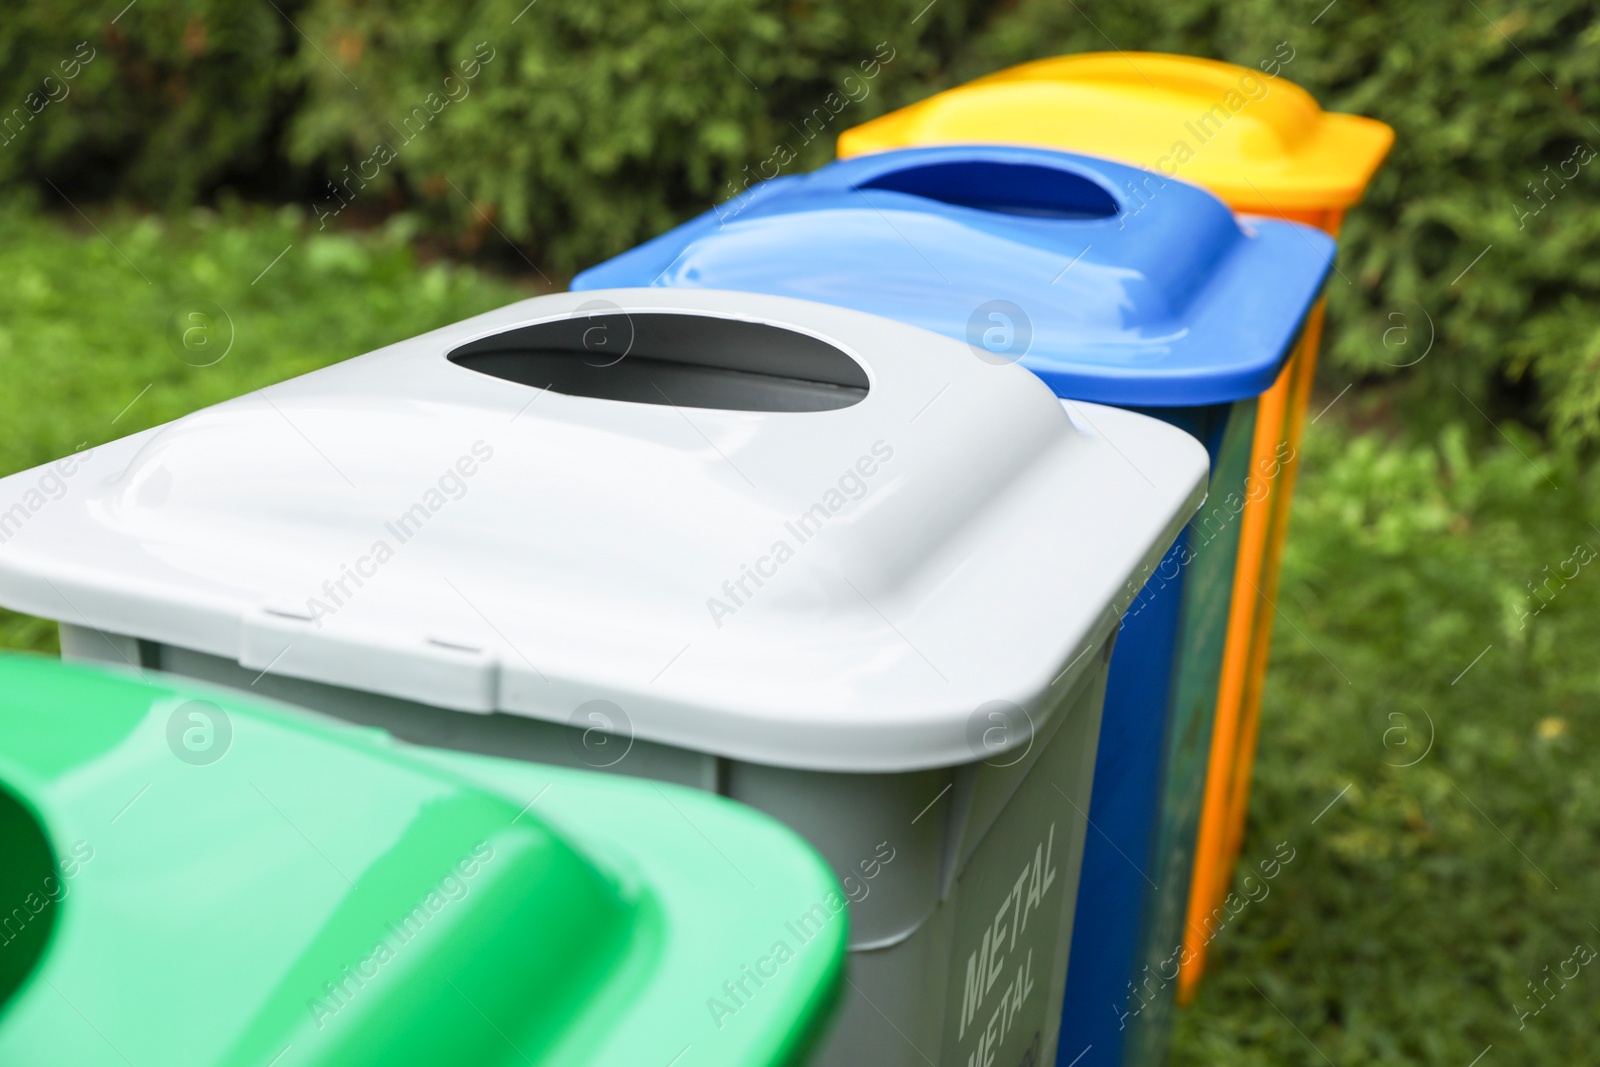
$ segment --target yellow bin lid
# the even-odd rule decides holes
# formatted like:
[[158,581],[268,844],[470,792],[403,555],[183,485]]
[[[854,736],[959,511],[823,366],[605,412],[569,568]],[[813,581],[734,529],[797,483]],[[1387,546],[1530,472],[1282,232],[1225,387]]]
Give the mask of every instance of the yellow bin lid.
[[1068,150],[1113,158],[1206,187],[1239,211],[1270,214],[1347,208],[1356,202],[1393,142],[1393,129],[1375,119],[1323,111],[1311,95],[1293,83],[1247,67],[1186,56],[1139,52],[1077,54],[1036,61],[989,75],[841,133],[837,152],[841,158],[905,147],[950,144],[1017,144]]

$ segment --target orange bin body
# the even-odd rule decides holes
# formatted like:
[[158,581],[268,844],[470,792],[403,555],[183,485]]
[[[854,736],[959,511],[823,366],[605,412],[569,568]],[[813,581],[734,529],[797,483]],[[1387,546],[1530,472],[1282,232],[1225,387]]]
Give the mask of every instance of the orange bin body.
[[[846,157],[899,148],[948,144],[1018,144],[1100,155],[1205,187],[1242,215],[1264,215],[1306,223],[1337,237],[1345,210],[1357,202],[1394,141],[1392,128],[1373,119],[1323,111],[1312,96],[1280,75],[1295,55],[1278,53],[1255,69],[1191,57],[1150,53],[1089,53],[1035,61],[987,76],[841,133],[837,154]],[[1241,518],[1239,553],[1189,899],[1178,999],[1191,1000],[1202,971],[1214,913],[1224,903],[1242,843],[1285,538],[1326,302],[1320,300],[1309,314],[1300,343],[1275,385],[1260,397],[1251,466],[1252,482]]]

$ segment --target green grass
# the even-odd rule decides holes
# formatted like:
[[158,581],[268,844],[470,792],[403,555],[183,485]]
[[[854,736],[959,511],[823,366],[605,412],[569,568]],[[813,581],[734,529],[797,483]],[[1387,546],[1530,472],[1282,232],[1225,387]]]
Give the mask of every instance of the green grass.
[[[1593,861],[1600,830],[1600,786],[1594,756],[1600,637],[1600,531],[1594,529],[1597,474],[1578,463],[1542,453],[1530,436],[1504,426],[1515,441],[1485,455],[1468,455],[1459,426],[1410,446],[1377,432],[1358,436],[1328,417],[1310,435],[1284,579],[1245,860],[1267,859],[1281,840],[1299,851],[1260,903],[1250,904],[1213,944],[1214,957],[1196,1005],[1181,1018],[1176,1065],[1468,1064],[1492,1044],[1480,1067],[1589,1062],[1600,1005],[1600,967],[1565,965],[1571,983],[1550,980],[1547,1007],[1520,1026],[1517,1012],[1538,1005],[1525,985],[1554,975],[1581,942],[1600,949],[1600,876]],[[1563,570],[1572,580],[1550,579],[1542,599],[1528,590]]]
[[[1312,428],[1288,555],[1245,862],[1267,859],[1286,840],[1297,856],[1213,943],[1210,970],[1196,1005],[1181,1015],[1175,1065],[1467,1064],[1492,1044],[1479,1066],[1587,1062],[1600,1006],[1600,967],[1586,967],[1519,1031],[1514,1003],[1531,1000],[1525,983],[1553,974],[1581,941],[1599,947],[1600,879],[1591,860],[1600,834],[1600,781],[1592,754],[1600,673],[1600,557],[1581,567],[1535,617],[1529,586],[1558,571],[1581,543],[1600,550],[1597,474],[1506,426],[1516,443],[1471,455],[1461,426],[1401,434],[1353,429],[1384,395],[1357,391]],[[319,236],[296,214],[236,209],[166,220],[128,215],[82,220],[40,220],[15,209],[0,212],[0,274],[11,282],[0,320],[0,474],[23,469],[534,292],[472,270],[416,260],[404,222],[365,235]],[[169,342],[169,319],[198,299],[220,304],[233,324],[234,343],[223,360]],[[53,625],[16,615],[0,615],[0,646],[53,650]]]

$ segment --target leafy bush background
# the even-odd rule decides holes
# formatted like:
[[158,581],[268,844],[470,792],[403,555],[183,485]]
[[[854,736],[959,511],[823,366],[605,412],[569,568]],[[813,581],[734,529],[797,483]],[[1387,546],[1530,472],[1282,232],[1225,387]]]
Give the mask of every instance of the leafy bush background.
[[[784,142],[800,149],[788,172],[825,162],[837,129],[1003,65],[1061,52],[1112,48],[1182,51],[1254,64],[1286,40],[1296,51],[1286,73],[1333,108],[1375,115],[1397,127],[1397,149],[1348,225],[1332,297],[1321,403],[1359,385],[1310,430],[1285,574],[1269,685],[1247,850],[1289,840],[1302,858],[1222,939],[1195,1009],[1180,1013],[1174,1065],[1590,1063],[1600,984],[1580,979],[1523,1027],[1529,985],[1600,928],[1592,844],[1600,835],[1600,792],[1594,772],[1600,596],[1590,565],[1544,605],[1549,576],[1582,544],[1600,550],[1599,476],[1588,459],[1600,430],[1597,159],[1534,216],[1528,187],[1582,143],[1600,149],[1593,57],[1600,32],[1592,10],[1569,0],[1520,7],[1493,0],[1378,6],[1353,0],[906,1],[603,0],[599,2],[266,0],[10,0],[0,15],[0,126],[84,40],[97,54],[19,136],[0,138],[0,474],[23,469],[537,291],[532,262],[556,279],[702,210]],[[313,205],[483,40],[496,50],[463,102],[450,104],[330,227],[319,230]],[[170,314],[200,294],[227,306],[232,355],[207,368],[174,358],[163,337]],[[895,52],[863,97],[807,145],[795,129],[885,41]],[[0,610],[0,646],[52,650],[54,625]],[[517,272],[518,281],[450,261],[464,256]]]
[[[339,226],[411,210],[456,252],[482,251],[526,271],[518,255],[557,277],[619,251],[707,207],[784,142],[798,153],[790,172],[826,161],[838,129],[1003,65],[1061,52],[1110,49],[1179,51],[1253,65],[1286,40],[1297,54],[1285,73],[1330,107],[1378,116],[1398,129],[1396,151],[1351,221],[1331,295],[1330,376],[1404,376],[1405,388],[1387,395],[1428,424],[1469,397],[1489,419],[1520,418],[1574,444],[1600,438],[1600,167],[1587,166],[1538,213],[1528,182],[1545,180],[1581,143],[1600,150],[1600,82],[1591,75],[1600,26],[1594,5],[1568,0],[1521,6],[1485,0],[1395,5],[1291,0],[1017,0],[873,0],[602,0],[591,2],[280,0],[141,0],[111,24],[120,3],[31,0],[0,19],[0,103],[10,112],[83,39],[98,51],[63,101],[51,105],[11,144],[0,146],[0,180],[31,183],[62,208],[49,180],[74,199],[114,197],[171,207],[233,191],[311,204],[330,195],[325,183],[355,166],[482,41],[495,50],[463,101],[449,105],[337,219]],[[795,130],[883,42],[895,56],[825,134],[806,143]],[[1485,247],[1490,249],[1460,282],[1451,283]],[[1428,359],[1397,372],[1427,345]]]
[[[1279,879],[1212,943],[1214,957],[1195,1006],[1179,1014],[1172,1067],[1469,1064],[1492,1043],[1478,1067],[1590,1063],[1600,994],[1593,972],[1563,987],[1525,1028],[1518,1014],[1539,1004],[1526,984],[1544,978],[1581,943],[1600,946],[1600,873],[1592,859],[1600,831],[1596,645],[1600,640],[1600,532],[1594,526],[1600,471],[1508,424],[1509,441],[1475,447],[1455,423],[1403,443],[1384,430],[1361,430],[1365,416],[1347,399],[1310,428],[1287,558],[1246,849],[1247,862],[1271,855],[1281,840],[1298,853]],[[0,277],[8,281],[0,329],[0,475],[26,469],[536,292],[537,286],[416,253],[413,217],[346,233],[319,232],[305,209],[243,205],[160,213],[91,210],[96,225],[45,217],[22,203],[0,206]],[[202,293],[228,309],[206,343],[232,344],[225,360],[180,358],[164,333],[169,314]],[[0,648],[54,652],[56,625],[0,609]]]

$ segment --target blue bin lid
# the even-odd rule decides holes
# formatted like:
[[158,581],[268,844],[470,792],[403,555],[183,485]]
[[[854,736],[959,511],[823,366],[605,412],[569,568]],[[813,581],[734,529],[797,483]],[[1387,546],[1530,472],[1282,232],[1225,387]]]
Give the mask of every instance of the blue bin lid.
[[633,286],[698,287],[799,297],[875,313],[967,341],[992,359],[1018,359],[1062,397],[1124,405],[1183,406],[1227,402],[1259,394],[1274,382],[1332,265],[1335,243],[1320,230],[1279,219],[1236,218],[1221,201],[1200,188],[1147,171],[1086,156],[1033,148],[959,146],[892,151],[833,163],[810,174],[767,181],[682,226],[576,276],[573,290]]

